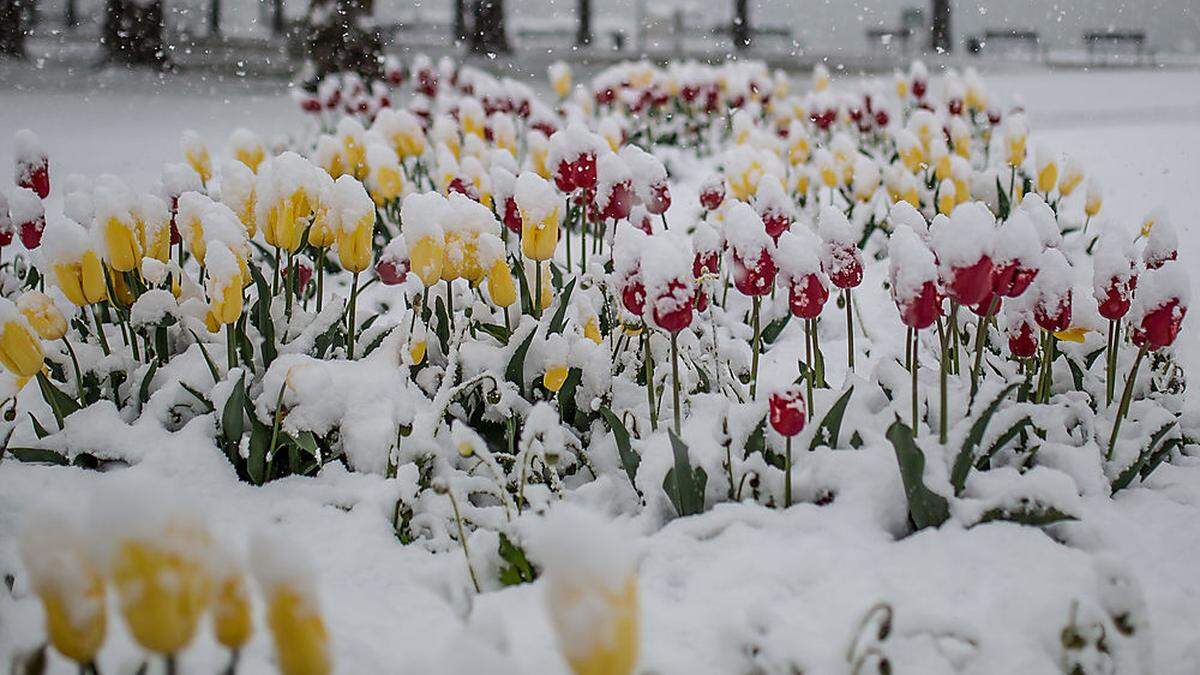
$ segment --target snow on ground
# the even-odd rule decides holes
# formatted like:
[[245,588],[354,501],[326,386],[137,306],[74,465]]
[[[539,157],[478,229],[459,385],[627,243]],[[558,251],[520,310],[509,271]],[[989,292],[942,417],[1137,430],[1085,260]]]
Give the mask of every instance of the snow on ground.
[[[895,541],[906,508],[890,447],[878,446],[834,463],[828,449],[803,457],[799,491],[812,494],[841,474],[854,485],[827,507],[804,503],[782,513],[751,505],[723,504],[698,517],[675,521],[660,530],[646,514],[631,518],[639,536],[644,673],[846,673],[845,653],[861,618],[879,601],[895,608],[895,631],[888,644],[894,673],[1058,673],[1059,635],[1076,600],[1085,609],[1112,597],[1106,581],[1115,573],[1130,575],[1144,592],[1149,630],[1140,630],[1129,653],[1152,655],[1120,672],[1200,673],[1200,574],[1200,461],[1188,458],[1160,467],[1147,487],[1081,498],[1078,521],[1042,531],[1007,523],[964,528],[954,523]],[[471,596],[461,549],[434,554],[395,541],[390,514],[399,488],[377,476],[348,473],[334,462],[317,478],[287,478],[257,489],[238,482],[225,460],[209,444],[209,430],[170,434],[143,426],[107,428],[112,416],[97,414],[94,433],[120,439],[146,459],[122,472],[196,495],[221,538],[244,543],[255,530],[272,529],[295,541],[320,569],[319,593],[332,634],[339,672],[504,672],[498,661],[507,659],[513,672],[566,673],[544,613],[541,582]],[[1200,73],[1190,71],[1052,72],[1001,73],[989,79],[991,90],[1008,101],[1020,93],[1036,136],[1077,157],[1107,188],[1103,216],[1132,229],[1152,207],[1165,204],[1180,230],[1182,259],[1200,259],[1194,192],[1200,180]],[[298,130],[305,122],[278,84],[191,82],[189,88],[103,75],[102,85],[75,91],[57,86],[4,91],[0,115],[0,165],[11,166],[13,130],[29,126],[43,138],[58,174],[110,172],[148,182],[166,161],[179,161],[178,132],[191,127],[215,144],[241,125],[267,135]],[[115,475],[6,461],[0,464],[0,575],[16,575],[15,594],[0,593],[0,663],[40,639],[40,610],[23,579],[14,541],[24,512],[44,499],[79,505]],[[636,512],[636,499],[627,484],[602,479],[578,489],[572,498],[614,514]],[[141,658],[115,618],[101,664],[105,673],[132,673]],[[213,672],[225,662],[207,630],[182,657],[182,672]],[[260,630],[244,654],[241,673],[270,673],[271,645]],[[1200,313],[1193,312],[1183,333],[1194,348],[1180,350],[1189,373],[1200,373]],[[480,531],[469,540],[476,551],[495,547],[494,536]],[[50,673],[72,672],[66,661],[53,657]]]

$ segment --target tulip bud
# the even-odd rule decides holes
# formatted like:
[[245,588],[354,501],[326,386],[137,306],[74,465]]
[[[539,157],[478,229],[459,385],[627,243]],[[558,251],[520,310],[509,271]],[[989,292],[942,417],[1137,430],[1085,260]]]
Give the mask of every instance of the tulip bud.
[[12,226],[16,228],[22,243],[28,250],[34,250],[40,246],[44,229],[46,225],[44,205],[33,190],[22,188],[17,188],[9,195],[8,214],[11,220]]
[[14,135],[14,160],[15,164],[14,175],[18,187],[28,189],[34,192],[39,199],[46,199],[50,190],[50,184],[48,170],[48,158],[37,136],[31,131],[23,128]]
[[702,207],[708,211],[716,211],[725,200],[726,190],[726,186],[723,177],[718,174],[713,174],[707,178],[701,186],[699,196],[699,200]]
[[243,308],[242,290],[243,284],[242,269],[236,256],[227,245],[219,241],[213,241],[209,248],[206,260],[207,277],[205,283],[213,318],[218,324],[227,325],[236,322],[241,315]]
[[43,340],[56,340],[62,338],[66,333],[68,326],[66,318],[51,298],[44,293],[34,290],[28,290],[17,299],[16,306]]
[[523,254],[532,260],[543,261],[552,258],[558,242],[559,232],[559,201],[550,184],[533,173],[525,172],[517,178],[514,197],[520,210],[522,225],[521,246]]
[[201,138],[195,131],[187,130],[182,135],[180,143],[186,161],[199,176],[203,185],[207,185],[212,176],[212,165],[210,155]]
[[1032,356],[1037,352],[1038,340],[1036,336],[1034,323],[1026,315],[1022,319],[1015,321],[1010,318],[1008,332],[1008,342],[1010,351],[1013,356],[1019,358],[1027,358]]
[[1142,275],[1137,292],[1136,307],[1130,318],[1132,326],[1130,337],[1134,344],[1156,350],[1172,345],[1178,335],[1190,301],[1190,286],[1187,276],[1178,264],[1149,271]]
[[62,655],[83,666],[93,662],[106,637],[107,601],[104,580],[96,564],[85,548],[83,532],[75,522],[61,513],[40,509],[26,515],[20,539],[20,555],[33,591],[41,600],[45,616],[45,630],[49,643]]
[[610,522],[572,505],[562,504],[554,508],[530,541],[530,550],[544,565],[545,598],[551,624],[568,665],[576,675],[631,675],[636,667],[639,650],[639,608],[635,559],[629,549],[626,536]]
[[338,224],[336,245],[339,261],[344,270],[359,274],[370,266],[373,253],[372,242],[376,217],[375,206],[363,185],[357,180],[349,176],[342,176],[336,180],[333,195],[333,208],[339,210],[335,220]]
[[272,635],[278,667],[282,675],[327,675],[333,668],[328,632],[322,617],[313,582],[314,571],[307,558],[291,543],[277,536],[261,534],[252,539],[251,558],[254,574],[263,592],[266,605],[266,624]]
[[992,278],[993,264],[990,255],[994,233],[994,217],[982,203],[972,202],[955,208],[950,218],[938,218],[931,227],[931,243],[939,264],[939,275],[945,294],[962,305],[976,305],[992,291]]
[[250,597],[243,576],[236,567],[226,571],[226,574],[216,580],[216,589],[214,594],[212,619],[214,636],[219,644],[230,650],[239,650],[250,638],[253,631]]
[[404,283],[410,268],[407,246],[404,236],[400,235],[391,241],[383,250],[375,265],[375,271],[383,284],[390,286],[398,285]]
[[583,332],[585,337],[589,339],[597,345],[602,343],[602,338],[600,330],[598,318],[594,315],[590,315],[587,319],[584,325]]
[[1041,268],[1035,283],[1036,298],[1034,308],[1034,318],[1038,325],[1048,332],[1063,331],[1069,327],[1072,311],[1071,271],[1069,263],[1061,252],[1055,249],[1050,249],[1043,254]]
[[0,298],[0,364],[17,378],[30,378],[38,374],[43,369],[44,355],[41,344],[33,328],[14,303],[6,299]]
[[804,396],[799,386],[791,385],[771,393],[769,400],[769,420],[773,429],[782,436],[791,437],[800,433],[805,425],[806,417]]
[[508,307],[515,303],[517,298],[514,278],[505,259],[501,256],[492,265],[488,273],[488,292],[494,304],[500,307]]

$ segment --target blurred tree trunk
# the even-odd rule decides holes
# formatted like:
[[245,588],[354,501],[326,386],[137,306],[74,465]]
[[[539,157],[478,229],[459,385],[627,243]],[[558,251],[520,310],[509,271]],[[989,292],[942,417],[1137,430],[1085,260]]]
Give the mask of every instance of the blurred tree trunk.
[[79,21],[78,22],[77,0],[66,0],[64,8],[64,25],[69,30],[73,30],[78,27]]
[[107,0],[102,40],[108,61],[131,65],[164,68],[168,65],[164,41],[163,9],[161,0]]
[[593,37],[591,21],[591,0],[578,0],[577,5],[577,14],[578,26],[575,41],[575,45],[581,47],[590,45],[593,41]]
[[313,64],[316,77],[320,79],[331,73],[354,71],[367,80],[377,79],[381,76],[380,65],[382,46],[380,37],[376,31],[364,28],[361,19],[371,14],[373,10],[373,0],[313,0],[309,10],[306,43],[307,53]]
[[219,36],[221,33],[221,0],[210,0],[209,31],[209,36]]
[[932,19],[931,42],[930,46],[932,51],[940,51],[948,53],[952,51],[951,20],[951,0],[932,0]]
[[749,4],[748,0],[735,0],[734,15],[733,22],[731,28],[731,34],[735,49],[741,51],[750,47],[752,39],[752,31],[750,21]]
[[283,34],[285,30],[285,20],[283,0],[272,0],[272,31],[274,35],[279,36]]
[[473,27],[470,37],[470,48],[473,53],[480,54],[502,54],[511,52],[506,32],[503,0],[475,0],[473,8]]
[[0,56],[7,56],[21,58],[25,57],[25,32],[23,16],[22,0],[0,0]]
[[452,37],[457,42],[466,42],[468,35],[466,20],[466,7],[465,0],[454,0],[453,12]]

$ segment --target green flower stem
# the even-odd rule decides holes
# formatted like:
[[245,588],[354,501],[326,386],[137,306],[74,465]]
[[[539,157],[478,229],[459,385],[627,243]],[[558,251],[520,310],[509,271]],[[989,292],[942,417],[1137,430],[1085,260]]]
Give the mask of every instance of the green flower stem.
[[657,431],[657,409],[655,404],[654,383],[654,366],[650,343],[650,336],[648,328],[643,330],[644,368],[649,410],[652,430]]
[[672,368],[673,384],[673,402],[674,424],[675,432],[678,437],[681,433],[680,381],[679,377],[677,333],[671,332],[671,339]]
[[945,444],[947,440],[947,420],[948,400],[947,396],[948,374],[950,368],[948,336],[939,316],[937,323],[940,345],[940,369],[939,392],[939,442]]
[[752,355],[752,376],[750,388],[750,400],[756,399],[758,369],[761,347],[760,313],[761,301],[761,297],[757,295],[752,297],[752,318],[753,332]]
[[847,328],[847,360],[849,372],[853,373],[855,369],[853,310],[852,297],[852,289],[844,288],[845,305]]
[[236,329],[236,321],[226,325],[227,345],[227,364],[230,372],[237,366],[237,353],[236,342],[237,338]]
[[792,506],[792,436],[787,436],[785,442],[785,454],[786,454],[784,495],[785,508]]
[[1106,460],[1111,460],[1122,422],[1128,411],[1131,401],[1133,389],[1140,365],[1148,350],[1148,343],[1144,343],[1139,349],[1124,387],[1117,415],[1115,419],[1106,454]]
[[910,374],[911,372],[911,407],[912,433],[915,439],[918,433],[919,410],[918,395],[918,385],[919,363],[918,351],[919,349],[919,332],[914,329],[910,329],[911,337],[910,345],[911,353]]
[[813,368],[813,319],[805,319],[804,324],[805,337],[806,393],[807,416],[811,417],[813,413],[813,393],[815,373]]
[[1106,355],[1106,405],[1111,405],[1114,398],[1116,378],[1116,369],[1119,355],[1121,326],[1119,320],[1109,320],[1108,349]]
[[354,351],[356,327],[356,309],[358,290],[359,273],[355,272],[352,277],[352,285],[348,313],[347,338],[347,357],[350,361],[354,359]]

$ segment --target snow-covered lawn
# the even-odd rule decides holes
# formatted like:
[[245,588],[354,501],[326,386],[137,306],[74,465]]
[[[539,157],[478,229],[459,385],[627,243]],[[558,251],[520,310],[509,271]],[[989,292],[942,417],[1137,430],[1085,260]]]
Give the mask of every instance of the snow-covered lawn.
[[[783,511],[751,503],[721,503],[702,515],[660,523],[663,497],[648,497],[644,510],[623,474],[611,436],[594,443],[589,455],[602,477],[570,491],[571,500],[619,517],[640,557],[642,673],[848,673],[846,654],[867,611],[883,602],[894,612],[894,626],[884,645],[894,673],[1057,673],[1062,655],[1061,631],[1076,610],[1082,623],[1098,612],[1125,607],[1136,617],[1133,634],[1106,636],[1117,648],[1119,673],[1200,673],[1200,458],[1183,456],[1159,467],[1147,483],[1109,497],[1107,480],[1065,444],[1044,445],[1038,460],[1075,478],[1081,495],[1069,495],[1077,520],[1041,528],[996,522],[967,528],[955,521],[905,537],[907,505],[892,450],[879,427],[858,453],[824,448],[798,457],[798,505]],[[0,588],[0,663],[42,641],[41,608],[24,578],[16,538],[28,508],[43,501],[80,505],[102,484],[154,483],[191,494],[220,538],[243,543],[262,530],[277,532],[296,544],[318,569],[318,590],[340,673],[568,673],[546,614],[543,582],[499,589],[495,577],[497,535],[482,528],[468,540],[485,593],[474,595],[461,548],[455,544],[433,554],[421,545],[400,545],[392,525],[398,482],[329,463],[316,478],[289,477],[255,488],[239,480],[205,428],[167,432],[148,417],[126,425],[109,405],[97,404],[69,429],[74,446],[120,446],[137,464],[111,473],[0,461],[0,575],[17,577],[13,594]],[[1008,104],[1019,98],[1029,113],[1034,138],[1076,158],[1105,186],[1103,215],[1133,232],[1150,209],[1164,205],[1180,233],[1180,260],[1200,260],[1200,71],[1052,71],[985,72],[992,94]],[[190,127],[217,145],[237,127],[251,128],[269,141],[302,131],[307,122],[279,85],[186,83],[186,88],[109,77],[101,87],[0,90],[0,166],[12,166],[12,131],[28,126],[41,137],[58,175],[114,173],[147,186],[165,162],[180,162],[179,133]],[[104,673],[132,673],[144,657],[113,613],[101,666]],[[794,321],[764,363],[765,382],[791,381],[802,337]],[[182,673],[214,673],[227,662],[206,624],[195,644],[181,655]],[[1200,378],[1200,311],[1187,316],[1176,353],[1188,374]],[[239,673],[274,673],[271,643],[261,628],[243,652]],[[671,462],[665,436],[643,448],[643,466],[651,473]],[[712,444],[715,421],[702,419],[685,424],[684,439],[697,446]],[[831,381],[842,382],[841,341],[826,345]],[[355,381],[329,380],[330,396],[353,396]],[[73,665],[54,655],[49,673],[72,672]],[[837,390],[818,393],[818,412],[833,403]],[[831,504],[814,504],[831,485],[839,490]],[[867,416],[869,403],[855,401],[848,415]],[[885,291],[866,307],[891,307]],[[897,336],[880,336],[878,344],[903,345]],[[676,193],[677,203],[695,198],[686,188]],[[698,400],[691,416],[702,418],[706,403]],[[866,331],[886,324],[868,315]]]

